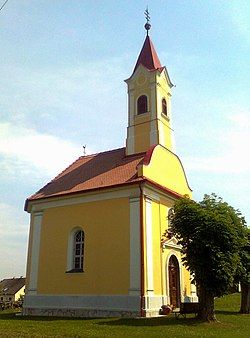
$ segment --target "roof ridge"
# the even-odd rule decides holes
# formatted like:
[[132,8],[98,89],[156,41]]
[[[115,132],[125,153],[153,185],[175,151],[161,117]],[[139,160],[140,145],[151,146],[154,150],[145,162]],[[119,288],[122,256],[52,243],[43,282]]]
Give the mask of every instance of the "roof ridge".
[[112,149],[110,150],[102,151],[95,153],[83,156],[82,156],[79,158],[83,157],[83,158],[96,156],[97,155],[106,153],[118,151],[124,149],[125,149],[125,147],[121,147],[121,148]]

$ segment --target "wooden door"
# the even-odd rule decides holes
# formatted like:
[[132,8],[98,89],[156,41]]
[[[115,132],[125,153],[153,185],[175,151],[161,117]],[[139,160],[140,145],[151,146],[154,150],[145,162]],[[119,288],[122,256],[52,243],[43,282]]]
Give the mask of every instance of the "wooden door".
[[169,277],[169,287],[170,301],[171,305],[175,308],[180,307],[180,279],[179,264],[177,258],[173,255],[170,257],[168,269]]

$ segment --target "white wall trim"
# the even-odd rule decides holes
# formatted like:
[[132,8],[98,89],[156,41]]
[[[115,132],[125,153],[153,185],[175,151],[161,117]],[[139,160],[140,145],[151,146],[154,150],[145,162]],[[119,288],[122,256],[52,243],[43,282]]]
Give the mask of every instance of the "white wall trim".
[[127,128],[127,132],[126,147],[126,151],[127,155],[130,155],[134,153],[135,145],[134,128],[134,126],[130,126]]
[[151,87],[151,113],[150,132],[150,145],[158,144],[158,138],[157,119],[157,115],[156,96],[156,83],[155,81],[150,83]]
[[128,125],[130,126],[134,124],[135,107],[134,96],[134,89],[130,89],[128,92],[128,105],[129,109],[128,114]]
[[146,218],[145,222],[146,222],[145,234],[146,240],[146,258],[147,286],[147,290],[146,288],[147,295],[152,295],[154,294],[154,290],[153,273],[154,275],[153,266],[153,248],[152,227],[152,204],[150,199],[146,198],[145,203],[146,201],[146,206],[145,210]]
[[167,203],[173,203],[175,200],[176,202],[176,198],[169,194],[168,196],[167,192],[165,193],[157,188],[151,185],[149,186],[145,184],[143,190],[145,195],[149,197],[151,199],[156,201],[160,201],[161,200],[166,202]]
[[38,275],[39,263],[40,243],[41,230],[43,213],[42,212],[38,212],[34,214],[33,219],[33,232],[31,248],[31,253],[30,274],[29,287],[27,291],[28,293],[29,294],[36,294],[37,292],[37,283]]
[[126,147],[126,151],[127,155],[129,155],[134,153],[135,144],[134,135],[134,120],[135,110],[134,93],[134,89],[130,89],[129,91],[128,89],[128,123],[127,134]]
[[130,199],[130,285],[129,294],[134,295],[140,295],[141,291],[141,273],[140,269],[141,265],[141,254],[140,231],[140,198],[136,197]]
[[31,208],[31,212],[35,212],[42,211],[49,208],[66,206],[91,202],[113,199],[128,197],[134,197],[139,196],[140,192],[139,187],[134,187],[124,188],[120,188],[100,193],[99,191],[95,192],[91,192],[89,193],[85,192],[84,195],[79,196],[75,196],[75,197],[71,195],[67,196],[60,196],[52,198],[45,200],[40,200],[30,201]]

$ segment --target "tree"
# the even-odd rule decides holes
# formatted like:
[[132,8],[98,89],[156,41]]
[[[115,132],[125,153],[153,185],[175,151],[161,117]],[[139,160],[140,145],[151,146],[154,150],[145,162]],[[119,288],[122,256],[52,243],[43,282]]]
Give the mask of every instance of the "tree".
[[241,253],[241,260],[243,267],[243,272],[240,277],[241,285],[241,304],[240,313],[249,314],[250,312],[250,230],[249,228],[247,233],[248,241],[243,249]]
[[227,293],[229,289],[233,284],[236,271],[239,271],[242,266],[240,251],[246,242],[246,236],[245,221],[240,212],[236,210],[214,194],[210,195],[205,195],[202,201],[198,203],[188,198],[182,198],[175,203],[174,212],[171,218],[172,229],[179,243],[182,247],[183,263],[190,272],[193,277],[193,282],[196,284],[199,301],[199,307],[198,318],[207,321],[215,321],[214,308],[214,297],[219,297]]

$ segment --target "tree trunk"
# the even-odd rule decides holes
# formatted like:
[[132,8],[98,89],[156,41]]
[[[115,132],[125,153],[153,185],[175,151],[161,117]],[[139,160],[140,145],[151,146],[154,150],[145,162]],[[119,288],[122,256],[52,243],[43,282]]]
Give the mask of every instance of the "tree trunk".
[[249,314],[250,312],[250,284],[248,283],[243,283],[242,281],[241,286],[241,304],[240,313],[245,314]]
[[214,313],[214,297],[212,293],[207,292],[207,290],[200,286],[199,288],[199,292],[198,296],[199,300],[199,309],[197,318],[201,320],[210,322],[213,321],[217,321],[217,320]]

